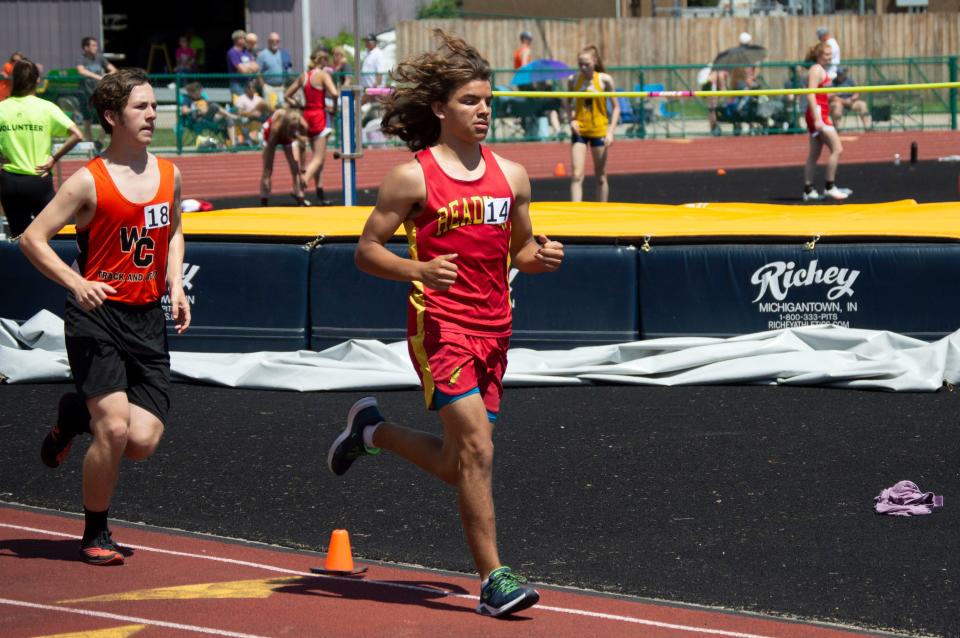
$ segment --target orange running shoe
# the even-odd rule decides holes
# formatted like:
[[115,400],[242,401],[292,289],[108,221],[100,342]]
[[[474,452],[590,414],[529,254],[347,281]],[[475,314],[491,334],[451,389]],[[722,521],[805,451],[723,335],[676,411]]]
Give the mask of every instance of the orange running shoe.
[[82,559],[89,564],[100,566],[117,565],[122,565],[124,562],[124,557],[119,547],[112,539],[110,530],[102,530],[98,536],[91,541],[81,544],[81,549]]

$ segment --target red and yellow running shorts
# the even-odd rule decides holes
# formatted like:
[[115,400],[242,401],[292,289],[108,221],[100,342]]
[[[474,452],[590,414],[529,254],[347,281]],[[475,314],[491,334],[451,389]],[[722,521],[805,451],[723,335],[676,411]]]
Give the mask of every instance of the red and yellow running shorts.
[[427,409],[435,409],[435,390],[447,395],[462,395],[475,388],[479,390],[487,411],[495,415],[499,412],[503,390],[502,379],[506,369],[509,337],[486,337],[457,333],[426,332],[421,335],[414,334],[408,335],[408,350],[423,387]]

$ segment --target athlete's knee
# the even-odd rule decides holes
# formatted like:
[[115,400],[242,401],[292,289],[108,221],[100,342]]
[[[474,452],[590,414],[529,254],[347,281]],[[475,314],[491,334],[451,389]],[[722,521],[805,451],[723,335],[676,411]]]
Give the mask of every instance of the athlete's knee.
[[95,423],[92,428],[94,439],[96,444],[107,446],[114,452],[119,453],[123,451],[127,445],[129,433],[129,425],[126,419],[119,417],[104,417]]
[[465,471],[488,471],[492,469],[494,453],[494,445],[492,439],[487,436],[475,436],[470,437],[463,441],[460,447],[459,458],[459,473],[461,474]]
[[159,436],[151,440],[144,440],[136,441],[132,439],[128,439],[124,454],[128,459],[136,461],[140,460],[144,460],[150,457],[155,451],[159,443]]
[[143,460],[149,458],[155,451],[159,443],[163,433],[163,425],[157,420],[148,425],[138,424],[131,428],[128,435],[126,447],[124,453],[126,457],[132,460]]

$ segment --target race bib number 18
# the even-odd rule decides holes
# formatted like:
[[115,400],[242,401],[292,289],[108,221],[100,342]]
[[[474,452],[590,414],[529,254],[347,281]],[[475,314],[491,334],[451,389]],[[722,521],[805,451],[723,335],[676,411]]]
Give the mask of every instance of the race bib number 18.
[[169,201],[144,207],[144,222],[145,228],[150,229],[169,226],[170,222],[170,208]]
[[511,198],[497,198],[485,197],[484,218],[484,224],[506,224],[509,218]]

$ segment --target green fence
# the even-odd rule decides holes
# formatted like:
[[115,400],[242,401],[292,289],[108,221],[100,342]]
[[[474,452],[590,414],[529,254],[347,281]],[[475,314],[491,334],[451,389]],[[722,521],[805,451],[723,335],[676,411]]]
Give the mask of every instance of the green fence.
[[[231,74],[150,75],[160,107],[152,150],[178,153],[259,149],[258,119],[240,116],[234,103],[236,93],[242,92],[246,82],[256,77]],[[804,131],[805,96],[763,96],[746,99],[660,98],[648,99],[620,98],[621,122],[617,129],[617,137],[649,138],[706,136],[711,134],[732,135],[796,134]],[[957,130],[957,89],[938,90],[870,93],[862,96],[874,130]],[[490,142],[568,139],[567,102],[558,98],[495,98]],[[890,85],[958,81],[958,58],[953,56],[932,58],[847,60],[842,64],[856,85]],[[700,90],[698,64],[608,68],[619,91],[669,91]],[[38,94],[51,100],[80,121],[85,97],[74,68],[48,73]],[[783,88],[805,86],[803,65],[797,62],[766,62],[759,65],[755,88]],[[378,130],[378,106],[374,103],[363,107],[364,145],[398,144],[384,139]],[[491,80],[496,89],[513,89],[514,69],[495,69]],[[854,114],[848,113],[837,124],[841,131],[863,131],[864,123]],[[339,146],[339,116],[330,118],[334,131],[327,148]],[[537,84],[538,90],[567,89],[565,80]],[[716,108],[718,130],[710,131],[709,109]],[[269,90],[264,93],[273,104],[282,104],[282,95],[272,97]],[[730,68],[731,78],[741,77],[736,68]],[[292,75],[285,78],[287,85],[297,77]],[[728,88],[738,88],[732,81]]]

